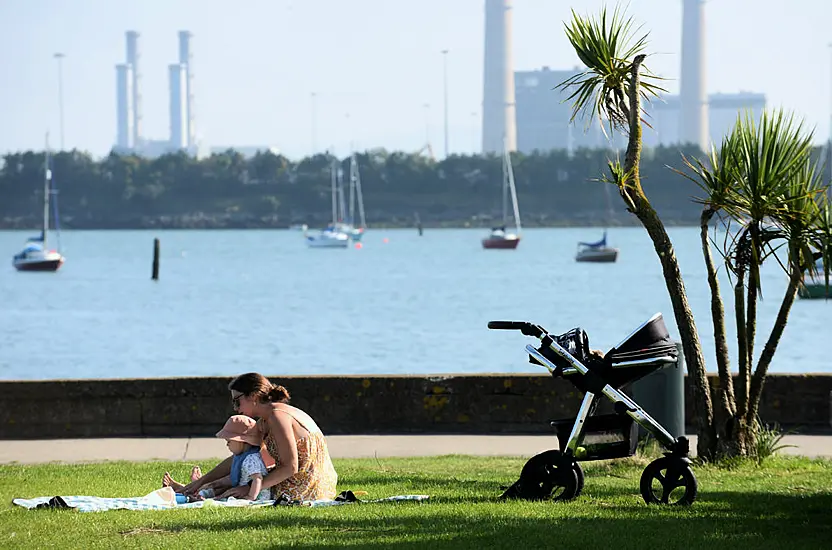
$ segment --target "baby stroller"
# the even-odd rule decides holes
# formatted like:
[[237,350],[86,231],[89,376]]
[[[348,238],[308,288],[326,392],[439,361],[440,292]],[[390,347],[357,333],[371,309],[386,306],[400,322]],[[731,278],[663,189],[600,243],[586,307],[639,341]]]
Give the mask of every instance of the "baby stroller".
[[[689,442],[684,436],[675,438],[634,401],[618,388],[677,362],[678,351],[670,337],[661,314],[657,313],[604,355],[590,351],[588,337],[580,327],[559,335],[549,334],[543,327],[528,322],[510,321],[493,321],[488,323],[488,329],[516,330],[540,340],[540,346],[526,345],[530,362],[546,367],[554,377],[562,376],[585,394],[576,418],[552,422],[561,449],[546,451],[533,457],[524,465],[519,479],[502,494],[501,498],[549,499],[567,501],[580,496],[584,485],[584,474],[579,462],[627,457],[635,454],[638,441],[637,432],[639,424],[668,451],[645,467],[640,482],[640,491],[646,503],[692,504],[697,494],[697,481],[690,467]],[[594,415],[602,394],[612,402],[614,414]]]

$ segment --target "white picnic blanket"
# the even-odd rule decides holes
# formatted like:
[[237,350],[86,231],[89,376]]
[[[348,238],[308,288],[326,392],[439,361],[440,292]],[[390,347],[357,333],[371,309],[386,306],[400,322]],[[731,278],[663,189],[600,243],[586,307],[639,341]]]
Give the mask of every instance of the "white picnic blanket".
[[[252,501],[231,498],[221,501],[212,499],[176,505],[173,490],[169,488],[164,488],[142,497],[122,498],[110,498],[90,496],[61,496],[68,506],[82,512],[96,512],[119,509],[134,510],[162,510],[200,508],[212,506],[217,507],[261,507],[274,505],[274,500],[260,501]],[[363,503],[374,503],[398,501],[422,501],[428,499],[429,495],[398,495],[380,499],[361,501]],[[19,498],[12,500],[13,504],[29,509],[35,509],[38,505],[48,503],[52,497],[37,497],[30,499]],[[325,499],[300,502],[300,506],[316,507],[352,504],[350,502]]]

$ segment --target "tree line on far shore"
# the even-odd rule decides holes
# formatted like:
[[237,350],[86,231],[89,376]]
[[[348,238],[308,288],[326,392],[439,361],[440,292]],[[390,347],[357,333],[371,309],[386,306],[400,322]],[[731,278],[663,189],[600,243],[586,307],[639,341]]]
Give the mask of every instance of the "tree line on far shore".
[[[53,153],[51,163],[63,226],[77,228],[207,227],[281,227],[305,223],[313,227],[327,223],[331,218],[330,167],[335,160],[348,175],[350,158],[337,159],[323,153],[296,161],[266,151],[247,158],[232,149],[200,160],[178,152],[153,159],[112,153],[99,161],[83,151]],[[502,209],[502,163],[500,155],[475,156],[453,155],[439,161],[417,154],[376,149],[357,154],[368,225],[411,226],[417,216],[427,226],[487,226],[500,221]],[[512,155],[522,222],[527,226],[594,225],[627,225],[635,222],[624,210],[613,186],[599,181],[615,151],[582,149],[570,154],[564,150]],[[45,153],[38,151],[5,154],[0,165],[0,228],[36,228],[40,223]],[[701,208],[691,200],[699,189],[667,167],[680,167],[679,147],[646,150],[640,173],[657,209],[669,224],[697,225]],[[683,155],[697,154],[692,148],[681,148]]]

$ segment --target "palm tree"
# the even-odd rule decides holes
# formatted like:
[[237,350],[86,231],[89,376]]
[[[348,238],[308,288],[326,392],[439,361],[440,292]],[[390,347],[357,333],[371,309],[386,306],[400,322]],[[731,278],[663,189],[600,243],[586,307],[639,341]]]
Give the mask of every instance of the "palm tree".
[[619,160],[609,162],[609,182],[615,185],[629,212],[636,216],[648,233],[660,261],[681,339],[689,377],[693,391],[695,420],[698,437],[697,453],[701,458],[710,458],[716,441],[710,392],[700,341],[673,246],[664,226],[641,186],[639,168],[642,149],[643,100],[648,100],[663,90],[645,66],[647,34],[640,35],[631,18],[625,17],[617,8],[610,17],[604,7],[598,17],[582,16],[573,11],[571,21],[565,25],[566,34],[586,70],[562,83],[560,87],[570,92],[569,100],[573,102],[572,120],[584,115],[595,117],[612,132],[620,132],[628,138],[623,167]]
[[[805,272],[812,269],[818,256],[827,264],[830,257],[830,206],[821,173],[812,158],[812,133],[804,130],[803,124],[781,110],[762,114],[758,125],[750,114],[739,118],[732,132],[724,138],[720,151],[712,150],[706,162],[682,157],[689,173],[684,175],[699,185],[706,195],[698,201],[704,206],[701,221],[701,242],[710,286],[719,378],[720,419],[716,428],[720,443],[714,452],[726,455],[747,455],[753,452],[756,437],[758,408],[766,376]],[[724,239],[721,251],[727,270],[734,280],[735,316],[739,365],[739,373],[734,386],[729,363],[723,304],[708,236],[709,223],[716,214],[735,236]],[[788,275],[788,283],[773,327],[754,369],[753,360],[757,321],[757,304],[762,293],[760,271],[762,264],[769,259],[778,261]],[[777,250],[784,250],[784,259],[777,255]]]

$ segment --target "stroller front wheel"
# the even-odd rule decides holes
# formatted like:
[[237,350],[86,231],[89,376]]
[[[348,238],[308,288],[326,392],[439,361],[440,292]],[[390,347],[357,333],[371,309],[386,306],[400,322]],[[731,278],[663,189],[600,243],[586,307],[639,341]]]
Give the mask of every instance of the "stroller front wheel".
[[576,476],[576,483],[575,498],[581,495],[583,490],[585,481],[585,477],[584,472],[579,462],[573,462],[573,470]]
[[640,488],[643,499],[648,504],[659,504],[692,505],[697,495],[698,483],[688,461],[682,458],[673,456],[664,456],[653,461],[645,469],[641,477]]

